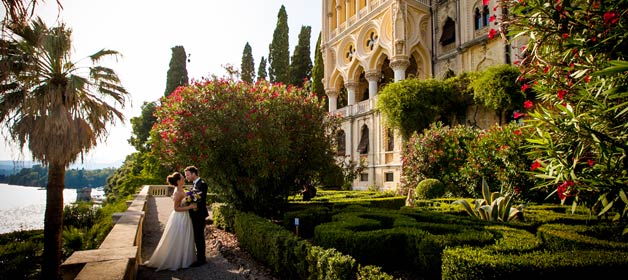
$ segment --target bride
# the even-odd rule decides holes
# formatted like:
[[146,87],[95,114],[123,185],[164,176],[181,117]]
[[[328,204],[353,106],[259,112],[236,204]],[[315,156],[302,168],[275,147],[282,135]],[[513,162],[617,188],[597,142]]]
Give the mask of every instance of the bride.
[[195,203],[187,206],[183,203],[186,194],[183,188],[184,182],[183,176],[179,172],[175,172],[167,177],[167,182],[176,188],[172,198],[174,202],[174,210],[170,215],[160,240],[151,258],[143,264],[149,267],[154,267],[158,271],[168,269],[174,271],[181,268],[188,268],[196,259],[193,232],[191,219],[188,210],[196,208]]

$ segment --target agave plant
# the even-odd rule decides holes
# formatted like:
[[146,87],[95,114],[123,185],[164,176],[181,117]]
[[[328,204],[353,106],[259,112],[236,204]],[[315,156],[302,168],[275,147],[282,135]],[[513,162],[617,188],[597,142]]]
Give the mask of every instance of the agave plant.
[[458,204],[462,205],[470,216],[476,217],[482,220],[506,222],[519,219],[523,220],[523,209],[526,205],[521,203],[518,207],[513,207],[514,200],[511,194],[502,195],[500,192],[490,192],[488,185],[483,177],[482,180],[482,189],[483,199],[476,199],[473,208],[467,200],[463,199],[455,201],[451,204]]

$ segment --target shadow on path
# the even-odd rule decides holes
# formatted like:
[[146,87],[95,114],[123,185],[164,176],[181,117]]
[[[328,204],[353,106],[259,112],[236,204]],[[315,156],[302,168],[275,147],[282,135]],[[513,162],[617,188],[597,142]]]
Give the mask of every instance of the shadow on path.
[[[212,279],[218,280],[223,279],[248,279],[242,273],[241,269],[236,267],[221,255],[218,251],[211,249],[216,246],[210,246],[210,241],[206,230],[206,243],[208,244],[206,253],[208,263],[202,266],[172,271],[167,270],[156,272],[154,268],[151,268],[140,265],[137,277],[138,280],[145,279]],[[173,208],[173,203],[171,197],[154,197],[150,196],[147,201],[146,218],[144,222],[143,230],[141,260],[143,262],[149,259],[158,244],[166,223]]]

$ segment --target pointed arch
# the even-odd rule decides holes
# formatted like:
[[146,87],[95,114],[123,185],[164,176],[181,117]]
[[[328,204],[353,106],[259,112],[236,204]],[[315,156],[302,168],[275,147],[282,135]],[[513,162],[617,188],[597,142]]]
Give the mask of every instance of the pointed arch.
[[385,49],[381,47],[378,47],[370,58],[371,59],[368,64],[368,69],[381,69],[382,63],[383,65],[384,60],[390,57],[389,52]]
[[356,60],[351,63],[346,73],[347,73],[347,80],[355,81],[359,77],[360,73],[365,71],[364,68],[365,68],[360,61],[356,59]]
[[431,76],[431,62],[429,53],[423,45],[420,44],[413,47],[410,52],[410,59],[415,61],[418,74],[415,74],[417,78],[425,79]]

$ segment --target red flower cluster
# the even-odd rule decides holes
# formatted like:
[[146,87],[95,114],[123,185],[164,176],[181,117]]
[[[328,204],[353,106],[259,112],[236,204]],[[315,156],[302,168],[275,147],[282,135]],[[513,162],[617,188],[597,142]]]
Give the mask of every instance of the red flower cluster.
[[568,194],[569,191],[571,187],[575,186],[574,185],[573,181],[569,180],[567,180],[557,187],[557,194],[559,198],[561,201],[565,199],[567,197],[573,196],[572,194]]
[[557,92],[557,95],[560,100],[564,100],[564,99],[566,92],[565,90],[561,89],[560,88]]
[[540,166],[541,168],[541,163],[537,160],[535,160],[532,164],[530,168],[531,171],[533,171],[539,168]]
[[619,15],[615,12],[611,11],[607,12],[605,12],[603,16],[604,23],[608,25],[613,25],[617,23],[619,19]]
[[491,39],[493,39],[497,33],[498,32],[494,29],[490,29],[488,34],[488,38]]
[[524,107],[525,109],[529,109],[533,107],[534,105],[534,103],[532,101],[528,100],[527,99],[524,103]]

